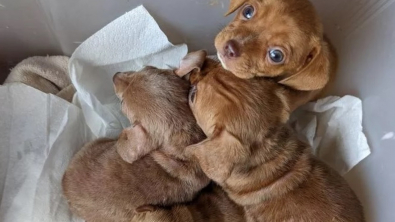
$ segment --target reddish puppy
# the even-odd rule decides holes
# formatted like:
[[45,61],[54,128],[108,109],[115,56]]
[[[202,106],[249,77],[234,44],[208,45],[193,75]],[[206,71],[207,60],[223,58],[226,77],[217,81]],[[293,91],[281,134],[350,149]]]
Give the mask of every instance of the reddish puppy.
[[191,69],[190,80],[193,85],[189,95],[189,102],[198,124],[208,137],[205,141],[187,148],[188,153],[196,159],[208,177],[212,179],[224,189],[232,200],[243,207],[248,221],[320,221],[359,222],[364,221],[363,211],[359,201],[344,179],[340,175],[313,156],[308,145],[298,140],[294,132],[286,125],[289,115],[289,107],[295,107],[294,100],[289,99],[285,96],[292,94],[292,90],[269,79],[261,78],[241,79],[229,72],[225,71],[213,61],[207,60],[203,64],[204,58],[204,53],[199,52],[188,55],[181,64],[190,65],[189,69],[182,69],[179,75],[183,75]]
[[337,64],[336,52],[324,36],[322,25],[312,4],[307,0],[231,0],[228,15],[240,8],[233,21],[217,35],[215,42],[219,57],[224,68],[241,78],[264,77],[270,77],[281,84],[297,90],[310,91],[309,99],[315,98],[334,77]]

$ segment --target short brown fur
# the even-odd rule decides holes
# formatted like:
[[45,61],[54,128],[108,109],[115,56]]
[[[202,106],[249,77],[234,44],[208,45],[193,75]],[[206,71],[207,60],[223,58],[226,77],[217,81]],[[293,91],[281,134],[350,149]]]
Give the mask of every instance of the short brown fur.
[[124,130],[118,141],[109,139],[100,139],[87,144],[76,155],[71,162],[63,178],[62,184],[64,193],[72,211],[89,222],[97,221],[115,221],[119,222],[131,220],[135,214],[136,208],[147,204],[168,205],[192,200],[200,190],[204,188],[209,182],[197,163],[188,159],[185,155],[185,147],[203,140],[205,136],[197,124],[188,105],[187,98],[189,83],[176,76],[172,70],[160,70],[152,67],[148,67],[140,72],[134,73],[119,73],[114,78],[115,91],[122,101],[122,109],[132,123],[132,126]]
[[307,100],[302,93],[294,91],[288,87],[284,87],[272,80],[263,78],[241,79],[226,71],[217,63],[207,60],[201,69],[197,69],[190,75],[190,80],[196,87],[190,95],[190,105],[199,125],[208,137],[205,141],[187,148],[188,153],[198,160],[204,172],[227,192],[230,198],[243,207],[248,221],[326,221],[357,222],[364,221],[363,210],[357,197],[345,181],[340,175],[313,156],[308,145],[298,140],[293,131],[285,125],[291,110],[297,107],[293,98],[299,98],[298,102]]
[[234,203],[220,187],[214,184],[211,184],[206,188],[192,201],[188,203],[180,204],[169,207],[146,206],[151,209],[143,210],[143,212],[136,215],[131,222],[245,222],[244,212],[242,207]]

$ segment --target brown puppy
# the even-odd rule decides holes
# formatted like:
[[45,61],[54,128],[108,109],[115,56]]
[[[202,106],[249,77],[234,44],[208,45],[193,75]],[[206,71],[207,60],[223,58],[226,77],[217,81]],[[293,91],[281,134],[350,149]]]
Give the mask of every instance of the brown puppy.
[[256,76],[265,77],[272,77],[279,83],[297,90],[310,91],[309,98],[314,99],[334,76],[337,66],[337,60],[335,50],[324,36],[322,25],[312,4],[307,0],[231,0],[230,7],[226,16],[241,8],[232,22],[217,35],[215,45],[220,59],[224,68],[241,78],[251,78]]
[[[241,79],[210,61],[206,61],[200,70],[202,57],[197,53],[186,57],[184,63],[196,68],[192,73],[190,78],[193,85],[189,95],[190,105],[199,125],[208,137],[205,141],[187,148],[188,152],[198,160],[204,172],[224,189],[233,200],[244,208],[248,221],[356,221],[364,221],[363,211],[360,203],[354,193],[341,176],[313,156],[308,145],[298,140],[293,131],[286,126],[289,112],[287,107],[293,107],[292,100],[283,98],[290,89],[268,79],[263,78]],[[180,76],[186,72],[178,72]]]
[[86,145],[72,160],[63,178],[62,182],[64,193],[72,211],[89,222],[96,221],[115,221],[119,222],[132,220],[137,207],[148,204],[167,205],[192,200],[200,190],[207,186],[209,180],[204,174],[197,163],[189,160],[185,155],[185,146],[199,142],[205,138],[203,133],[196,123],[188,104],[187,96],[190,84],[175,75],[172,70],[164,70],[148,67],[141,71],[132,74],[126,73],[119,73],[114,78],[114,85],[117,94],[122,101],[122,109],[134,126],[124,130],[118,141],[107,139],[100,139]]
[[136,215],[131,222],[242,222],[246,221],[245,218],[243,208],[233,202],[221,188],[214,184],[211,184],[206,188],[192,201],[188,203],[180,204],[165,208],[166,207],[145,206],[146,209],[139,209],[141,213]]

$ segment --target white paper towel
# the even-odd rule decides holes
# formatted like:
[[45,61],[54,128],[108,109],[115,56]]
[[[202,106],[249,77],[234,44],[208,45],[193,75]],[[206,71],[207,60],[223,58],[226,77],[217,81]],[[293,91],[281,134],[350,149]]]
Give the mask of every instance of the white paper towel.
[[142,5],[117,19],[99,31],[80,45],[72,55],[69,66],[71,80],[77,90],[77,99],[82,109],[88,125],[97,137],[107,136],[108,137],[114,137],[118,136],[121,130],[129,125],[129,121],[121,114],[119,107],[119,101],[114,92],[112,81],[112,77],[115,73],[120,71],[139,70],[145,66],[150,65],[160,68],[171,68],[178,67],[180,61],[187,53],[187,45],[174,46],[170,43],[153,18],[149,14]]
[[362,104],[361,100],[355,97],[351,96],[338,97],[332,96],[304,105],[294,112],[289,121],[291,125],[299,134],[300,138],[307,142],[312,146],[314,154],[321,160],[325,162],[343,175],[349,171],[362,160],[370,154],[370,149],[365,136],[362,130]]
[[92,134],[86,125],[81,110],[74,105],[60,98],[50,94],[46,94],[23,84],[16,83],[0,87],[0,130],[0,196],[0,222],[22,222],[35,221],[39,222],[52,221],[79,221],[70,214],[66,201],[62,196],[60,181],[71,157],[87,142],[93,139]]

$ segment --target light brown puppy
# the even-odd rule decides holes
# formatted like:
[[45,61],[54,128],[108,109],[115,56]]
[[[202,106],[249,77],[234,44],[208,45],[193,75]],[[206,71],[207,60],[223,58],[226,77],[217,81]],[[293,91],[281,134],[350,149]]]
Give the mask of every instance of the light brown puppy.
[[[364,221],[363,211],[359,201],[352,190],[340,175],[313,156],[308,145],[298,140],[293,131],[285,125],[289,115],[289,107],[294,107],[291,100],[284,98],[291,89],[283,87],[274,81],[263,78],[241,79],[229,72],[225,71],[217,63],[207,60],[200,69],[202,62],[201,52],[186,56],[183,63],[191,65],[192,73],[190,79],[193,86],[190,91],[189,98],[189,103],[199,125],[208,137],[205,141],[187,148],[188,152],[198,160],[204,172],[227,192],[230,198],[243,207],[248,221],[338,221],[357,222]],[[178,72],[180,76],[186,72]]]
[[135,216],[131,222],[245,222],[244,212],[242,207],[234,203],[218,185],[210,184],[209,186],[200,192],[196,199],[188,203],[180,204],[167,207],[145,206],[146,209],[140,209],[140,213]]
[[87,144],[72,160],[63,178],[62,184],[64,193],[72,211],[89,222],[96,221],[108,222],[113,221],[121,222],[132,220],[137,207],[148,204],[167,205],[192,200],[200,190],[207,186],[209,180],[204,174],[197,163],[188,159],[185,155],[185,147],[203,140],[205,136],[197,124],[188,105],[187,97],[190,84],[176,76],[172,70],[160,70],[152,67],[148,67],[139,72],[133,73],[119,73],[114,78],[114,85],[117,94],[122,101],[122,109],[134,126],[124,130],[118,141],[109,139],[100,139]]
[[334,77],[337,66],[337,57],[334,49],[324,36],[322,25],[312,4],[307,0],[231,0],[228,15],[240,8],[233,21],[218,34],[215,40],[215,45],[220,59],[224,68],[241,78],[264,77],[271,77],[279,83],[297,90],[310,91],[309,98],[313,100]]

